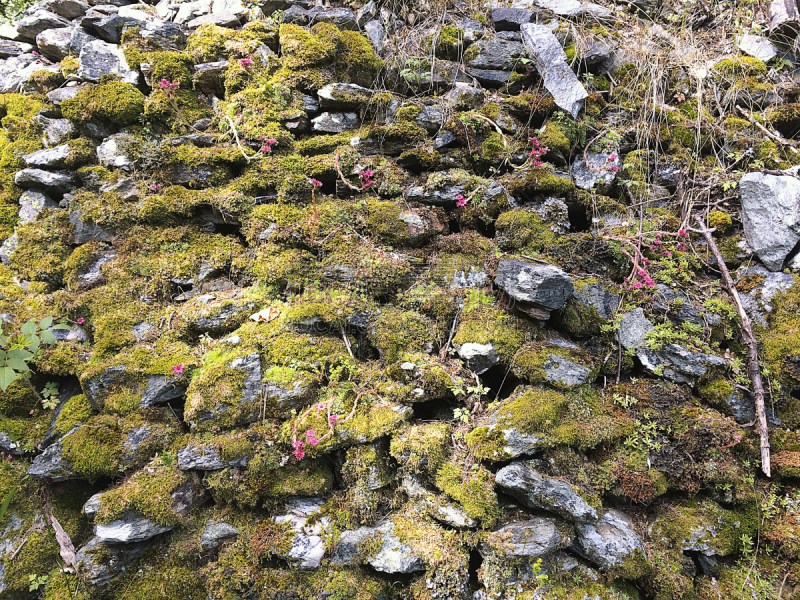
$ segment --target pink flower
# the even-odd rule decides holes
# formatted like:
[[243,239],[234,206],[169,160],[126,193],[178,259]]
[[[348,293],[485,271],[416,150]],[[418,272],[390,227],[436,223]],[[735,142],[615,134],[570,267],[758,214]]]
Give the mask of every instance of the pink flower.
[[305,444],[303,441],[299,440],[295,441],[292,444],[294,448],[303,448]]
[[12,457],[10,453],[6,458],[5,461],[8,462],[12,461]]
[[322,182],[321,182],[314,178],[310,178],[312,179],[310,180],[313,187],[317,188],[322,186]]
[[163,78],[159,83],[159,88],[164,91],[165,94],[169,96],[180,86],[180,82],[171,82]]
[[672,253],[670,251],[666,250],[664,252],[664,256],[669,257],[673,256],[672,255]]
[[312,437],[310,438],[309,439],[309,444],[313,445],[317,445],[319,441],[316,437]]
[[150,189],[154,191],[158,191],[162,189],[162,186],[159,184],[151,184],[149,187]]
[[315,435],[315,430],[309,430],[306,432],[306,436],[310,438],[313,438]]
[[248,58],[243,58],[245,59],[240,59],[240,64],[243,68],[248,69],[252,67],[254,63],[252,59]]
[[616,160],[618,157],[619,156],[615,153],[614,153],[610,155],[608,160],[611,161]]
[[688,237],[688,234],[686,230],[680,229],[679,231],[678,229],[677,235],[680,237]]
[[611,166],[610,169],[611,171],[615,172],[619,170],[619,167],[615,166]]
[[676,249],[679,251],[684,252],[687,250],[687,246],[683,243],[679,243]]
[[645,276],[647,274],[645,270],[641,269],[638,272],[639,275],[641,276]]
[[467,199],[460,196],[458,196],[457,199],[456,206],[461,207],[465,206],[466,205],[468,200]]
[[293,453],[293,454],[298,461],[302,460],[304,458],[305,454],[304,450],[301,448],[297,448]]
[[84,322],[84,318],[82,317],[78,317],[76,321],[78,325],[82,325]]
[[329,419],[329,424],[333,426],[336,422],[338,420],[339,416],[334,414],[335,415],[330,415],[328,421]]
[[635,289],[639,289],[642,287],[642,283],[638,281],[636,283],[635,281],[632,287]]
[[321,402],[316,405],[316,410],[320,411],[321,410],[325,409],[326,405],[324,402]]
[[183,363],[172,366],[172,370],[173,374],[177,376],[181,376],[183,374],[184,370],[184,366]]

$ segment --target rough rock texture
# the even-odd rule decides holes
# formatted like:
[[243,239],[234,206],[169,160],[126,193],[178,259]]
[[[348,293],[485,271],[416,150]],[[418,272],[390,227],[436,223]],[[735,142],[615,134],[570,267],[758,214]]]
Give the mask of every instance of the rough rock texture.
[[625,559],[638,551],[645,555],[645,549],[639,537],[631,528],[630,519],[622,512],[612,509],[607,509],[597,523],[586,523],[576,525],[576,549],[589,560],[603,569],[610,569],[622,564]]

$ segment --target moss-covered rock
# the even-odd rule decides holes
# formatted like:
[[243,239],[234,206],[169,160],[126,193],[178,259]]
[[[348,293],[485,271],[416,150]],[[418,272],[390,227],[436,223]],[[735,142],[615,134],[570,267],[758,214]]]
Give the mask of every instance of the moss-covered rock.
[[144,110],[145,97],[134,85],[116,81],[85,87],[73,98],[64,101],[61,106],[62,114],[73,122],[80,124],[94,120],[101,120],[122,127],[136,123]]

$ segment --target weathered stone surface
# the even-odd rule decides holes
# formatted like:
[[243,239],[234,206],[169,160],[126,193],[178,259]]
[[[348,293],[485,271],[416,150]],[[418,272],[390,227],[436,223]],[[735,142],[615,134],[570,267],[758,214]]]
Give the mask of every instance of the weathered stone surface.
[[515,462],[501,469],[496,475],[495,482],[508,493],[518,499],[524,505],[530,508],[545,510],[576,522],[595,522],[598,518],[596,510],[587,504],[568,484],[556,479],[544,477],[533,469],[520,462]]
[[574,290],[571,278],[559,268],[552,265],[532,263],[506,259],[499,261],[495,283],[515,300],[548,311],[560,309]]
[[81,0],[46,0],[39,4],[42,8],[70,20],[76,19],[86,13],[89,9],[89,5]]
[[630,519],[623,513],[614,509],[605,509],[599,522],[576,524],[577,537],[575,543],[575,548],[579,553],[602,569],[611,569],[622,564],[625,559],[638,551],[642,552],[642,558],[646,556],[645,549],[638,535],[633,531]]
[[458,346],[457,351],[459,355],[466,363],[468,368],[478,374],[482,374],[490,368],[499,363],[500,358],[497,352],[497,348],[491,343],[484,344],[474,343],[466,343]]
[[47,29],[36,36],[36,43],[40,53],[52,61],[58,62],[69,55],[72,32],[71,28]]
[[319,22],[330,23],[342,30],[349,30],[358,31],[358,26],[355,15],[350,9],[342,8],[335,8],[331,9],[315,11],[310,11],[310,22],[313,23]]
[[494,7],[491,11],[491,18],[496,31],[519,31],[523,24],[531,23],[536,20],[537,13],[533,9],[521,8]]
[[797,178],[789,176],[778,176],[760,173],[748,173],[741,178],[739,185],[742,205],[742,220],[748,243],[765,266],[771,271],[778,271],[782,268],[784,260],[800,241],[800,182]]
[[116,46],[100,40],[94,40],[84,44],[80,50],[78,76],[87,81],[97,83],[103,75],[118,75],[122,81],[136,85],[139,80],[139,73],[130,68],[121,49]]
[[43,9],[39,9],[19,20],[16,24],[16,28],[20,40],[33,43],[38,35],[46,30],[59,28],[70,27],[70,21],[52,12]]
[[26,168],[17,172],[14,178],[15,184],[25,189],[38,189],[57,194],[67,192],[77,184],[77,177],[74,171],[61,170],[59,171],[48,171],[36,168]]
[[679,383],[691,383],[704,376],[713,368],[724,368],[727,364],[724,358],[703,353],[694,353],[676,344],[670,344],[657,351],[644,347],[637,348],[636,355],[646,369],[655,374],[663,375],[666,379]]
[[587,190],[597,188],[598,193],[604,194],[608,192],[610,187],[616,178],[621,162],[617,153],[589,153],[588,158],[588,165],[582,154],[575,158],[570,171],[577,187]]
[[642,346],[646,343],[647,334],[654,330],[654,325],[644,316],[644,312],[641,308],[637,308],[624,314],[621,320],[618,334],[619,340],[622,346],[627,349],[634,349]]
[[0,39],[0,59],[18,56],[29,53],[34,49],[34,45],[24,42]]
[[567,57],[562,47],[548,26],[528,23],[521,26],[523,43],[530,53],[547,89],[552,95],[556,104],[575,118],[582,107],[584,99],[588,97],[587,92],[567,63]]
[[[425,564],[421,557],[414,555],[413,550],[407,545],[401,542],[394,534],[394,525],[393,521],[388,521],[377,527],[361,527],[356,530],[342,532],[339,539],[333,561],[336,564],[356,564],[365,561],[376,570],[384,573],[397,574],[410,573],[425,570]],[[379,549],[369,556],[362,556],[359,544],[368,538],[377,535],[381,537],[382,543]]]
[[760,265],[756,265],[749,268],[744,268],[737,272],[735,279],[741,280],[746,278],[750,281],[757,282],[761,280],[756,286],[746,292],[742,291],[739,292],[743,307],[753,321],[764,327],[768,327],[768,317],[773,309],[772,301],[776,294],[788,292],[794,285],[795,281],[792,275],[781,272],[771,272]]
[[584,366],[573,362],[557,354],[551,353],[546,353],[546,358],[543,368],[546,379],[552,383],[570,387],[581,385],[588,381],[591,371],[590,369]]
[[63,448],[60,441],[51,445],[41,454],[36,457],[28,470],[28,475],[37,479],[43,479],[53,483],[73,479],[77,476],[70,463],[63,459]]
[[239,528],[224,522],[215,523],[210,519],[206,524],[201,539],[201,547],[206,551],[212,550],[217,548],[226,541],[231,540],[237,537],[239,533]]
[[130,513],[124,517],[105,524],[95,525],[95,536],[104,544],[125,544],[145,541],[163,533],[171,531],[174,527],[160,525],[144,517]]
[[70,212],[69,221],[74,227],[74,244],[84,244],[94,240],[109,242],[113,240],[115,232],[104,229],[89,220],[85,220],[79,211],[75,210]]
[[59,208],[58,203],[53,200],[43,192],[32,190],[26,190],[19,199],[20,207],[19,215],[20,217],[20,224],[30,223],[34,221],[41,210],[45,208]]
[[743,52],[766,63],[775,57],[778,53],[777,47],[765,37],[748,34],[738,36],[737,43],[738,48]]
[[456,110],[473,110],[479,108],[484,102],[485,96],[483,91],[479,88],[463,83],[456,83],[454,87],[444,96],[445,100]]
[[46,66],[33,54],[22,54],[17,56],[13,56],[1,62],[0,63],[0,93],[18,93],[24,90],[31,75]]
[[521,67],[520,59],[527,56],[526,46],[519,42],[502,40],[494,37],[488,37],[473,44],[465,56],[465,64],[470,68],[512,71]]
[[136,564],[151,542],[147,541],[136,544],[107,544],[98,537],[94,537],[76,552],[76,561],[85,571],[88,582],[94,585],[100,585],[109,581],[112,577]]
[[194,65],[195,77],[196,86],[204,93],[209,94],[222,94],[224,91],[223,79],[224,81],[224,74],[230,63],[225,60],[199,64]]
[[325,86],[318,90],[317,94],[319,98],[320,108],[327,110],[352,110],[365,106],[373,94],[372,90],[350,83],[333,83]]
[[364,25],[364,32],[370,43],[378,56],[383,56],[383,53],[386,36],[385,28],[383,26],[378,20],[372,20]]
[[429,516],[451,527],[459,529],[469,529],[477,526],[478,522],[467,514],[462,507],[440,495],[436,494],[429,490],[417,479],[411,476],[405,476],[400,484],[408,496],[423,506]]
[[103,166],[113,168],[120,168],[127,171],[133,169],[139,143],[134,135],[126,133],[119,133],[107,137],[97,148],[97,154],[99,162]]
[[67,145],[63,145],[52,148],[38,151],[23,156],[22,159],[28,167],[52,169],[61,169],[65,167],[67,159],[70,153],[70,147]]
[[285,503],[288,514],[274,517],[273,519],[277,524],[289,523],[294,534],[289,552],[282,557],[303,569],[314,569],[319,567],[326,550],[325,539],[330,533],[331,517],[322,517],[314,520],[313,525],[307,522],[319,512],[323,504],[322,500],[315,498],[296,498]]
[[359,129],[361,122],[356,113],[332,113],[326,112],[321,114],[312,120],[314,131],[322,133],[341,133],[347,131]]
[[572,543],[573,535],[570,528],[565,526],[556,518],[534,518],[527,521],[510,523],[492,530],[478,546],[480,553],[485,557],[495,553],[502,552],[511,559],[525,558],[532,561],[543,557]]

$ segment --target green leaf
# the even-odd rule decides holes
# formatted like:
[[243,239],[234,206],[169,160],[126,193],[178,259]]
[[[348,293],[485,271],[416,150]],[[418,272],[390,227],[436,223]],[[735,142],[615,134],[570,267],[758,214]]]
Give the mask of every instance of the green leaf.
[[9,367],[19,372],[26,372],[30,370],[30,369],[25,361],[20,359],[13,359],[9,358],[6,362],[7,367]]
[[0,506],[0,523],[1,525],[4,516],[16,492],[20,485],[18,482],[17,485],[10,489],[8,493]]
[[4,392],[18,377],[17,372],[13,369],[9,367],[0,367],[0,387]]
[[57,330],[70,330],[72,329],[68,324],[60,323],[53,326],[52,325],[52,329]]
[[35,353],[39,348],[40,344],[40,340],[38,336],[34,335],[27,340],[26,345],[31,352]]
[[28,335],[34,335],[37,330],[37,324],[33,321],[30,320],[23,324],[20,330],[23,334]]
[[53,317],[51,316],[45,316],[39,323],[39,328],[43,330],[47,329],[48,328],[52,325],[53,321]]
[[33,353],[25,349],[21,348],[14,348],[8,351],[7,355],[9,359],[15,359],[26,360],[32,357]]
[[49,330],[45,330],[41,332],[42,343],[51,345],[55,345],[57,341],[53,333]]
[[0,350],[0,362],[1,362],[5,361],[7,355],[5,351],[4,350]]

